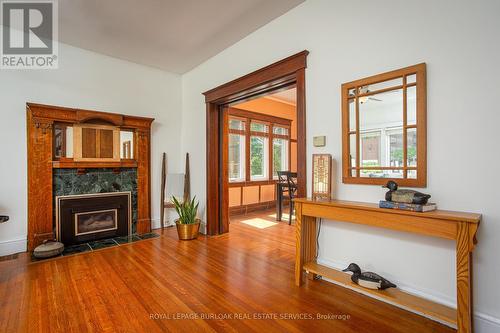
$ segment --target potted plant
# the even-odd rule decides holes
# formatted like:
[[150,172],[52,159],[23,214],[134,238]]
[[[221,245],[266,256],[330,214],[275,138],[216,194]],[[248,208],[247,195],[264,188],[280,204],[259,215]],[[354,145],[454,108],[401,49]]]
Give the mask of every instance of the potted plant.
[[200,220],[197,216],[198,203],[195,196],[192,200],[187,200],[184,202],[180,203],[176,197],[172,197],[172,201],[179,216],[179,217],[176,221],[175,219],[179,240],[187,240],[196,239],[198,236],[200,224]]

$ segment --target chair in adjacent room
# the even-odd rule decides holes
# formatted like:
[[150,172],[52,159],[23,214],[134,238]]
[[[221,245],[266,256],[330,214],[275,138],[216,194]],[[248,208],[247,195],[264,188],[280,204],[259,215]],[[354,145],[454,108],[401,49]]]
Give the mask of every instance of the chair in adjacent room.
[[277,171],[278,177],[278,181],[276,185],[277,195],[277,212],[276,219],[280,221],[282,216],[283,203],[283,199],[289,200],[289,225],[291,225],[294,207],[293,198],[297,197],[296,196],[297,190],[297,173],[288,171]]

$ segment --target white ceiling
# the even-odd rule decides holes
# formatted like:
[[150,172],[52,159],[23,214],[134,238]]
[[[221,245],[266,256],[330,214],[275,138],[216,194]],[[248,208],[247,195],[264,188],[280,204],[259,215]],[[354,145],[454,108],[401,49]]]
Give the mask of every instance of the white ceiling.
[[125,0],[61,0],[59,4],[59,38],[61,42],[92,51],[177,73],[183,73],[193,68],[289,10],[306,0]]
[[296,88],[292,88],[292,89],[287,90],[272,94],[272,95],[265,96],[264,98],[275,100],[288,104],[295,106],[296,104]]

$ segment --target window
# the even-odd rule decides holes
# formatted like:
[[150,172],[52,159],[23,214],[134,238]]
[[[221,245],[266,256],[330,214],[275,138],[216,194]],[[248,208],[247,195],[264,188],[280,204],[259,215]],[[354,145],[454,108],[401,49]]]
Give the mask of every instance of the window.
[[269,125],[265,123],[254,120],[251,120],[250,125],[251,136],[250,140],[250,180],[264,180],[268,178],[269,168],[269,148],[268,139]]
[[274,126],[273,129],[273,134],[281,135],[285,135],[285,136],[289,135],[289,133],[288,128],[276,126]]
[[244,120],[231,118],[230,120],[229,118],[229,129],[236,130],[245,130],[245,122]]
[[260,114],[236,109],[230,109],[228,124],[229,137],[228,140],[228,173],[230,182],[257,181],[265,181],[277,178],[277,171],[286,171],[289,169],[290,149],[290,120]]
[[265,124],[260,122],[252,121],[250,130],[253,131],[257,132],[268,133],[268,125]]
[[251,180],[263,180],[267,179],[268,169],[268,138],[264,137],[256,136],[251,136],[250,147],[250,158]]
[[[361,134],[360,145],[360,153],[361,163],[362,167],[381,167],[381,140],[380,131],[374,131],[372,132],[366,132]],[[361,172],[362,176],[371,177],[375,176],[373,175],[378,173],[378,176],[382,176],[382,172],[380,170],[362,169]]]
[[288,153],[289,142],[288,140],[279,138],[275,138],[273,141],[273,178],[277,178],[277,171],[288,171],[288,165],[289,151]]
[[229,150],[228,154],[229,172],[229,181],[233,182],[238,181],[245,181],[245,136],[238,134],[229,134]]
[[[360,176],[372,178],[403,178],[404,162],[404,153],[403,130],[400,126],[399,128],[382,128],[367,132],[361,133],[360,144],[360,154],[361,164]],[[408,129],[407,144],[407,165],[410,167],[416,167],[416,133],[415,129]],[[409,169],[408,171],[408,178],[415,178],[416,174],[416,170]],[[355,159],[350,162],[355,164]],[[387,166],[387,168],[382,168],[382,166]]]
[[387,164],[391,167],[399,168],[399,167],[403,166],[403,133],[402,129],[395,129],[397,130],[387,131],[387,146],[388,144],[387,151],[389,152]]
[[[410,167],[417,167],[417,133],[416,129],[412,128],[407,130],[407,165]],[[412,179],[416,179],[417,175],[417,171],[415,170],[408,170],[408,178]]]
[[361,158],[362,158],[361,162],[363,167],[376,166],[381,166],[380,145],[380,134],[379,130],[374,132],[370,132],[361,134]]

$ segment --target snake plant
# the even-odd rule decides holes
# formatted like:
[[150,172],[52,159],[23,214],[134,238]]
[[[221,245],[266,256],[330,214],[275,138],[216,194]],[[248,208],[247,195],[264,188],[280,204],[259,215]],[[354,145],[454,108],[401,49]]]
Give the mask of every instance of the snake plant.
[[196,219],[199,202],[196,201],[194,196],[192,200],[188,200],[185,202],[179,202],[179,200],[173,196],[172,201],[179,216],[179,224],[192,224],[196,223]]

